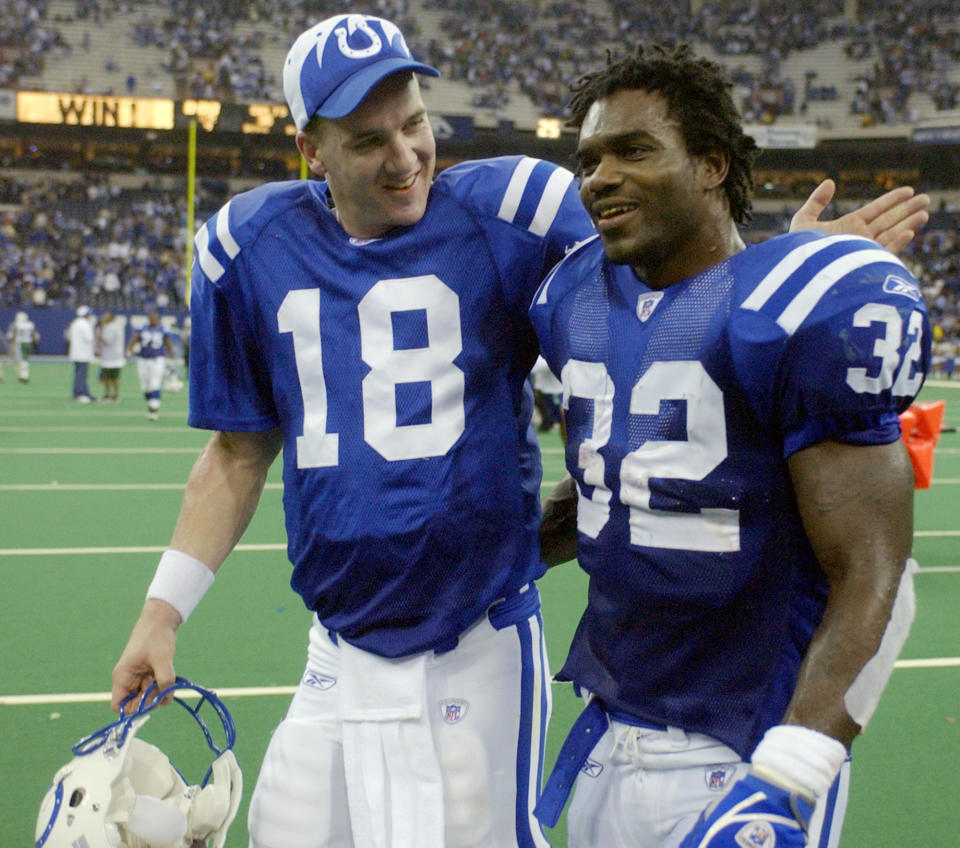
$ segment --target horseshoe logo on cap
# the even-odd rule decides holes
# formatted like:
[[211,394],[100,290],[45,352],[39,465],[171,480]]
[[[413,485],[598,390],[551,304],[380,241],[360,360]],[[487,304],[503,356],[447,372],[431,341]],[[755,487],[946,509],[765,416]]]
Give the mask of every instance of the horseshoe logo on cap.
[[[341,26],[334,30],[337,37],[339,50],[346,57],[356,59],[368,58],[379,53],[382,47],[382,41],[380,37],[367,23],[362,15],[352,15],[347,19],[346,28]],[[372,43],[367,47],[359,50],[351,48],[347,41],[348,37],[353,35],[358,30],[363,32]]]

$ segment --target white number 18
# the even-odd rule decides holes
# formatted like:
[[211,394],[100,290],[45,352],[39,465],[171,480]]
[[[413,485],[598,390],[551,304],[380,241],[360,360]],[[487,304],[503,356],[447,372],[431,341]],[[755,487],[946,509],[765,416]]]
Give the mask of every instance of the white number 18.
[[[440,456],[447,452],[465,430],[464,373],[453,361],[462,349],[458,295],[434,275],[382,280],[375,284],[358,304],[362,360],[371,368],[362,383],[364,440],[390,461]],[[321,292],[317,289],[290,290],[278,310],[278,330],[293,335],[294,352],[304,409],[303,434],[297,438],[297,467],[302,468],[333,466],[339,464],[339,434],[328,431],[328,394],[323,368],[323,354],[320,327]],[[396,386],[416,382],[429,383],[431,394],[431,414],[429,423],[398,424],[396,408]],[[394,345],[393,313],[424,311],[429,342],[426,347],[398,349]]]

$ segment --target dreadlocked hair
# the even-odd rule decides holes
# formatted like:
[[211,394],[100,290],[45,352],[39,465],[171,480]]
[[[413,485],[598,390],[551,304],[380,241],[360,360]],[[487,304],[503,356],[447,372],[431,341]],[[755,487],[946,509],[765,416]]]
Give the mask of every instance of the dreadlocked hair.
[[692,155],[699,156],[715,151],[723,152],[729,160],[729,169],[723,185],[732,217],[738,225],[752,220],[753,163],[758,151],[755,141],[743,132],[741,119],[732,100],[732,83],[718,64],[695,56],[689,46],[684,44],[673,47],[661,44],[647,46],[639,45],[633,53],[618,57],[608,51],[606,68],[583,76],[570,87],[573,93],[569,106],[571,116],[568,125],[579,130],[592,103],[621,90],[642,90],[661,95],[666,102],[669,114],[678,120],[687,151]]

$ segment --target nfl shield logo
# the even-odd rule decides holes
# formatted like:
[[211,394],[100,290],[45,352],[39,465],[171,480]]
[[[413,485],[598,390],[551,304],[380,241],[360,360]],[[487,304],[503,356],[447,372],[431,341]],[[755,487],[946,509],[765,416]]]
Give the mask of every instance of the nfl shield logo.
[[705,781],[707,788],[711,791],[721,791],[726,787],[729,779],[735,772],[734,766],[722,765],[716,765],[706,766],[704,772]]
[[452,724],[459,722],[464,718],[468,708],[468,702],[457,699],[450,700],[441,702],[440,706],[442,719],[447,723]]
[[641,322],[646,322],[650,317],[663,296],[663,292],[653,292],[642,296],[638,300],[636,312],[637,316]]

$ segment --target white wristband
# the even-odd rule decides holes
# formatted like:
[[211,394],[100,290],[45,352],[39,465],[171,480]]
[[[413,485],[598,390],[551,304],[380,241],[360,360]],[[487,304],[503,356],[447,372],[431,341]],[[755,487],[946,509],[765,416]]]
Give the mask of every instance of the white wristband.
[[214,581],[214,572],[199,560],[183,552],[171,549],[164,552],[159,562],[153,579],[147,591],[146,599],[160,599],[174,607],[180,615],[182,622],[186,622],[189,616]]
[[810,792],[815,798],[819,798],[829,790],[847,757],[847,749],[840,741],[813,729],[798,725],[778,725],[768,729],[751,757],[751,764],[762,771],[768,771],[784,777]]

